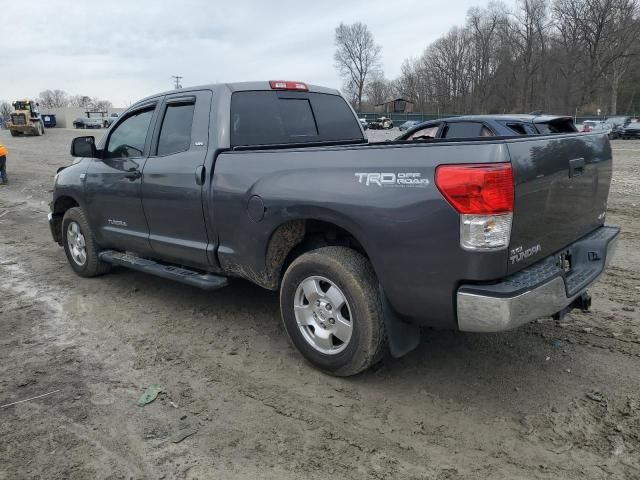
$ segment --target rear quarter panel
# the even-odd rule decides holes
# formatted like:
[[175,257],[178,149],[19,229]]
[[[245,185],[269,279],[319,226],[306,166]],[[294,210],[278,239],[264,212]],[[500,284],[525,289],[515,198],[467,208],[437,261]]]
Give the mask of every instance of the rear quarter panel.
[[[458,284],[464,280],[487,280],[501,277],[506,273],[507,251],[480,254],[462,250],[459,245],[459,216],[443,198],[434,184],[435,167],[442,164],[509,161],[504,142],[480,142],[397,145],[378,145],[277,150],[224,152],[217,157],[212,189],[213,212],[219,240],[218,255],[222,268],[254,281],[265,272],[265,258],[270,237],[277,227],[291,220],[314,219],[333,223],[347,230],[361,243],[372,262],[384,291],[397,312],[427,325],[455,328],[454,294]],[[418,173],[428,184],[412,186],[366,184],[359,173]],[[247,215],[247,205],[251,196],[260,196],[266,208],[264,220],[256,222]]]

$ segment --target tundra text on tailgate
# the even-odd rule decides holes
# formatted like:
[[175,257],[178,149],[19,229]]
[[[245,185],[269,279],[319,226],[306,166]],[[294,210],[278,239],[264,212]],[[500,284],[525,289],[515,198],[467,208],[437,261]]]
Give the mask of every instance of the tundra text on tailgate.
[[310,362],[335,376],[356,374],[381,359],[387,351],[397,357],[413,349],[419,342],[420,325],[480,332],[504,331],[541,317],[562,316],[574,307],[587,309],[591,299],[585,291],[603,271],[613,252],[619,228],[604,225],[612,164],[611,150],[606,134],[568,134],[368,143],[357,116],[337,91],[296,82],[274,81],[213,85],[164,93],[141,100],[120,116],[97,145],[93,137],[77,137],[70,148],[76,162],[57,172],[49,219],[54,240],[63,246],[73,271],[86,278],[106,273],[112,265],[125,266],[209,290],[224,287],[228,277],[240,277],[279,292],[283,322],[290,339]]

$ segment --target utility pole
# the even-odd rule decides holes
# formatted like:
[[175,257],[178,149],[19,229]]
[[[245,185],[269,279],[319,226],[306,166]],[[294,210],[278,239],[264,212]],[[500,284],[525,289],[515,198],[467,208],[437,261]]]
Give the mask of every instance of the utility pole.
[[176,75],[175,75],[171,77],[175,80],[174,88],[177,89],[181,89],[182,87],[181,83],[180,85],[180,80],[184,77]]

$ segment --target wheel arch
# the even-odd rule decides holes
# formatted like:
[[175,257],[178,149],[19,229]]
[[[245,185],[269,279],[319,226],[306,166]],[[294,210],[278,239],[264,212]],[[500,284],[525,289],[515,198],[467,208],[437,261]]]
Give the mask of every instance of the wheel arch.
[[53,201],[51,211],[54,229],[53,228],[55,239],[59,245],[62,245],[62,221],[65,214],[70,208],[80,207],[80,203],[73,196],[65,194],[58,197]]
[[354,249],[369,259],[366,249],[351,228],[338,221],[308,217],[282,222],[273,229],[268,242],[265,255],[266,283],[265,287],[271,289],[277,289],[284,273],[293,260],[302,254],[314,249],[326,246],[344,246]]

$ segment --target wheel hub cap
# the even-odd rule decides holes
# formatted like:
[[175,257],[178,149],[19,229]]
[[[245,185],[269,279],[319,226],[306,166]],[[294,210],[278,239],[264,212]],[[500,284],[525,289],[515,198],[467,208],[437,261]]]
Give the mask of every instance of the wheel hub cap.
[[341,352],[347,347],[353,332],[352,318],[350,308],[345,296],[335,283],[325,277],[313,276],[305,279],[300,283],[296,291],[294,302],[294,308],[296,320],[303,337],[314,349],[325,354],[336,354]]
[[74,221],[69,223],[67,230],[67,241],[70,253],[73,259],[79,266],[83,266],[86,262],[87,256],[85,238],[78,223]]

